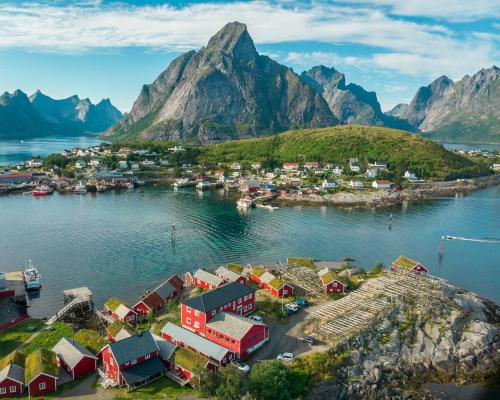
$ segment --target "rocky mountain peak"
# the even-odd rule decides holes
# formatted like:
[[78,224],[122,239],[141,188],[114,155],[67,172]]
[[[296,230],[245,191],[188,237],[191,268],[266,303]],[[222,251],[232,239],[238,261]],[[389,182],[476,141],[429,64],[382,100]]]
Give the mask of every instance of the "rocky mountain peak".
[[246,25],[239,22],[232,22],[227,24],[213,36],[210,39],[207,45],[206,49],[219,53],[223,53],[238,59],[245,59],[254,58],[258,55],[254,43],[247,30]]

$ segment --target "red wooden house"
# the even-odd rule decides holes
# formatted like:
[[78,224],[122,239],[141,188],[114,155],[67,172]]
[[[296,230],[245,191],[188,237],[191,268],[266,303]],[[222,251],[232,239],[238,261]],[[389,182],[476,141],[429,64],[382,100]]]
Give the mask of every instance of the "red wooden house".
[[185,276],[186,281],[190,282],[190,283],[203,289],[208,290],[214,289],[226,283],[226,281],[218,276],[202,269],[198,269],[192,276],[188,272]]
[[222,266],[215,270],[215,274],[227,282],[238,282],[242,284],[247,284],[247,282],[246,278],[239,273],[236,272],[223,266]]
[[150,312],[154,313],[162,309],[167,304],[168,300],[177,296],[182,290],[183,282],[175,274],[152,291],[145,294],[132,308],[140,315],[146,315]]
[[328,294],[335,293],[345,293],[347,286],[344,278],[333,272],[328,269],[324,269],[318,272],[320,284],[324,292]]
[[130,390],[142,386],[155,379],[164,375],[166,369],[163,363],[159,357],[160,350],[151,332],[147,331],[105,346],[100,352],[102,355],[104,373],[119,386],[126,386]]
[[45,349],[39,348],[27,356],[25,367],[25,384],[28,389],[28,396],[43,396],[57,390],[57,382],[59,374],[59,368],[57,365],[56,354],[53,352]]
[[181,320],[182,326],[188,329],[204,335],[206,323],[210,321],[219,311],[235,313],[241,315],[247,315],[253,312],[255,308],[255,289],[249,286],[236,282],[232,282],[215,289],[204,293],[198,296],[184,300],[181,306]]
[[119,299],[115,298],[111,298],[105,303],[104,307],[106,312],[112,316],[112,318],[118,321],[129,323],[135,323],[137,319],[137,313],[123,302]]
[[252,320],[232,313],[219,312],[206,324],[205,337],[210,340],[234,352],[237,358],[242,359],[247,358],[249,354],[256,350],[269,340],[269,329],[267,325]]
[[395,269],[400,269],[407,270],[420,274],[424,274],[428,273],[428,269],[419,262],[411,259],[402,255],[392,262],[392,268]]
[[97,357],[90,352],[75,340],[64,337],[51,349],[56,354],[58,366],[62,367],[73,379],[77,379],[80,377],[96,371],[97,367]]
[[21,396],[24,388],[25,360],[25,356],[15,350],[2,360],[2,365],[6,365],[0,370],[0,398],[12,396]]
[[294,288],[266,270],[264,267],[256,267],[252,269],[250,274],[251,280],[273,295],[274,297],[281,298],[286,298],[292,296],[294,292]]
[[[178,346],[180,351],[170,360],[169,368],[174,372],[182,374],[184,378],[191,379],[193,374],[191,366],[193,361],[200,367],[215,370],[221,366],[225,366],[235,359],[235,355],[232,351],[197,334],[169,322],[162,328],[162,337]],[[187,357],[190,362],[186,362]],[[202,358],[196,356],[196,355],[204,357]],[[191,352],[195,354],[188,354]]]

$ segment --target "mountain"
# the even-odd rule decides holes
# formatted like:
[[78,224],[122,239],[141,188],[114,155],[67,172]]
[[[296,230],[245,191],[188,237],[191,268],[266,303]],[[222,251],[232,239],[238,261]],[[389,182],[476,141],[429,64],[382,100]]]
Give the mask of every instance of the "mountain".
[[11,94],[7,92],[0,96],[0,138],[4,139],[9,138],[23,138],[37,136],[42,136],[46,134],[56,134],[56,128],[47,122],[35,109],[26,94],[20,90],[16,90]]
[[398,110],[391,110],[390,114],[406,120],[415,128],[423,132],[425,136],[436,140],[466,142],[493,142],[500,143],[500,69],[495,66],[487,69],[482,69],[472,76],[466,75],[460,81],[456,82],[445,76],[441,76],[425,87],[420,87],[409,105],[401,105]]
[[360,86],[352,83],[346,85],[345,75],[331,68],[320,65],[303,72],[300,76],[303,80],[315,88],[326,100],[333,115],[344,124],[355,124],[381,126],[410,130],[412,128],[405,121],[401,120],[395,116],[383,114],[375,92],[368,92]]
[[79,134],[87,132],[99,133],[105,130],[122,118],[121,112],[112,105],[108,98],[95,105],[88,99],[79,99],[76,95],[63,100],[55,100],[38,91],[29,97],[19,89],[12,94],[5,92],[0,98],[0,138],[22,139],[31,137],[58,134]]
[[294,130],[270,137],[246,140],[229,141],[224,143],[214,144],[198,148],[200,152],[197,162],[215,165],[219,162],[233,162],[252,161],[273,162],[277,165],[291,161],[315,161],[332,163],[346,167],[350,158],[357,157],[362,163],[375,160],[387,162],[397,178],[403,176],[404,171],[410,170],[424,177],[440,180],[468,176],[476,176],[482,174],[488,174],[489,166],[476,162],[458,154],[446,150],[443,146],[415,134],[389,128],[353,125],[341,125],[327,128]]
[[231,139],[263,136],[293,128],[332,126],[339,122],[333,115],[323,97],[289,68],[278,63],[266,56],[259,55],[245,25],[234,21],[226,25],[210,39],[207,46],[196,52],[192,51],[185,53],[173,60],[166,70],[160,74],[152,84],[144,85],[129,114],[104,134],[113,138],[176,140],[184,140],[204,143],[217,142]]

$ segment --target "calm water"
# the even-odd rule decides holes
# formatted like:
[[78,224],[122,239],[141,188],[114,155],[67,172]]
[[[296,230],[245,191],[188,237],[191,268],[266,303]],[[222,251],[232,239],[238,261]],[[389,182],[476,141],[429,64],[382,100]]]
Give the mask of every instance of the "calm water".
[[[55,195],[45,198],[17,195],[0,198],[0,271],[21,269],[26,259],[33,259],[44,277],[41,298],[33,300],[32,315],[49,315],[61,305],[63,289],[87,285],[93,290],[97,302],[101,303],[111,296],[119,296],[131,303],[149,287],[156,284],[173,272],[192,271],[200,266],[213,267],[230,261],[245,262],[272,262],[296,255],[327,259],[338,259],[345,256],[353,256],[359,265],[370,267],[380,261],[387,263],[403,253],[426,263],[433,274],[444,277],[463,287],[500,302],[500,244],[452,241],[446,243],[446,254],[440,265],[437,256],[440,236],[448,234],[475,237],[500,237],[500,188],[493,188],[469,195],[381,210],[341,209],[330,207],[288,207],[272,212],[258,208],[242,216],[236,209],[234,199],[225,197],[223,190],[200,194],[191,189],[175,191],[169,188],[145,188],[129,192],[89,195]],[[174,247],[170,241],[171,226],[174,221],[177,227],[177,240]],[[390,213],[394,216],[392,230],[387,229]]]
[[75,137],[61,136],[54,136],[24,140],[22,143],[20,140],[0,140],[0,165],[13,165],[21,161],[26,161],[33,157],[42,156],[46,156],[52,153],[58,153],[65,149],[71,149],[75,147],[89,147],[103,142],[94,135],[84,135]]

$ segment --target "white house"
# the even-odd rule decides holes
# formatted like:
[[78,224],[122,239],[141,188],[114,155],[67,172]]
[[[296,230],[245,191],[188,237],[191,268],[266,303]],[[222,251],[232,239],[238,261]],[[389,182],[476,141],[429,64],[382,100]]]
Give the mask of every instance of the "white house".
[[100,161],[96,159],[92,159],[89,164],[93,167],[98,167],[100,165]]
[[87,164],[84,160],[79,160],[75,162],[75,168],[79,169],[83,169],[86,168]]
[[409,171],[405,171],[404,176],[405,179],[412,180],[416,180],[417,178],[415,174],[416,173],[413,173]]
[[128,167],[128,162],[125,160],[119,160],[118,164],[120,169],[127,169]]
[[43,161],[40,159],[32,159],[28,161],[28,165],[31,167],[33,167],[37,168],[42,166],[43,165]]
[[252,162],[251,164],[251,168],[255,170],[256,170],[260,169],[261,165],[261,163],[259,162]]
[[150,168],[156,166],[156,165],[155,161],[151,160],[145,160],[141,162],[143,163],[142,164],[146,167]]
[[385,162],[380,162],[376,161],[373,163],[368,163],[369,167],[381,170],[387,170],[387,163]]
[[363,188],[364,186],[363,182],[358,180],[351,180],[349,184],[349,186],[355,188],[360,189],[358,188]]
[[332,169],[332,173],[335,175],[339,176],[342,175],[343,172],[342,167],[341,169],[338,165],[336,166]]
[[336,187],[337,185],[335,181],[333,180],[324,179],[322,183],[322,188],[327,189],[331,189]]
[[186,149],[180,146],[176,146],[178,145],[174,146],[173,148],[169,148],[168,151],[175,153],[179,152],[183,152],[187,150]]
[[350,158],[349,162],[350,170],[353,172],[360,172],[361,168],[360,167],[358,158]]
[[266,178],[269,179],[274,179],[276,176],[277,175],[273,172],[267,172],[266,174]]
[[376,178],[378,174],[378,170],[375,168],[369,168],[368,170],[367,168],[366,174],[367,178],[371,178],[372,179]]
[[233,171],[232,174],[232,176],[236,178],[240,176],[240,172],[238,171]]
[[376,189],[390,189],[393,183],[388,180],[376,180],[372,182],[372,187]]
[[500,171],[500,165],[499,163],[495,163],[493,164],[492,165],[492,170],[495,171]]
[[236,162],[233,162],[231,165],[231,169],[234,170],[240,170],[241,168],[241,167],[240,163]]
[[139,170],[140,168],[140,166],[138,162],[135,162],[131,163],[131,169],[135,171]]

